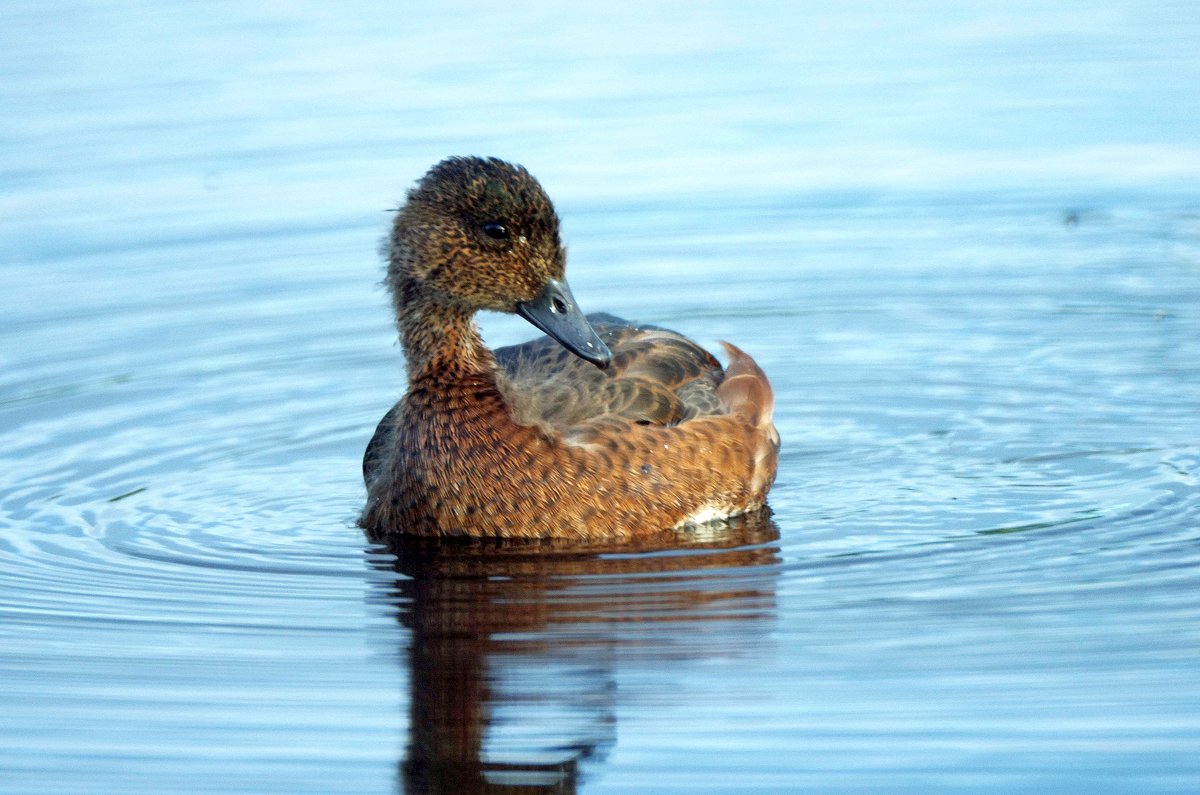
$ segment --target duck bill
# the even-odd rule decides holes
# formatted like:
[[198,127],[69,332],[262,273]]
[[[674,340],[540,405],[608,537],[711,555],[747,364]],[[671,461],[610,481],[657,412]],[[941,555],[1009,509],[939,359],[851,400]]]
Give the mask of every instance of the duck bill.
[[598,336],[578,307],[565,280],[551,279],[535,298],[527,302],[519,302],[516,306],[516,312],[562,345],[572,353],[602,369],[606,368],[611,360],[611,352]]

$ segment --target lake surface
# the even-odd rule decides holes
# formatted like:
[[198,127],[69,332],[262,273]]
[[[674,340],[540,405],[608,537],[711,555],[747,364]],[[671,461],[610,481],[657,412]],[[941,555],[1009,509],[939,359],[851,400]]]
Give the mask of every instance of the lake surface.
[[[0,792],[505,792],[1086,791],[1193,792],[1200,788],[1200,27],[1196,4],[1067,3],[613,4],[586,13],[545,5],[406,11],[393,4],[8,3],[0,16],[0,582]],[[783,451],[769,520],[714,525],[638,548],[372,547],[353,524],[364,497],[359,458],[377,420],[404,388],[376,247],[408,185],[444,155],[475,153],[519,160],[541,179],[563,215],[573,290],[582,305],[746,347],[773,379]],[[481,319],[496,346],[535,336],[518,318]]]

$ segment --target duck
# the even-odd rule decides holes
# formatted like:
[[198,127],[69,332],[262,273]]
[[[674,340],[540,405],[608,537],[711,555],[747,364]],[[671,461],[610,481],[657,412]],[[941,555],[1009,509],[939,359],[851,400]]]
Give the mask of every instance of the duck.
[[[781,439],[772,421],[774,391],[760,366],[740,348],[725,342],[727,366],[690,338],[659,326],[637,324],[606,313],[583,314],[565,278],[566,256],[555,207],[539,182],[524,167],[494,157],[450,157],[434,165],[409,191],[385,242],[386,274],[407,374],[407,391],[378,424],[363,457],[363,475],[368,498],[358,521],[370,539],[383,542],[401,536],[624,541],[762,510],[776,474]],[[480,310],[517,314],[546,335],[518,345],[488,349],[474,319]]]

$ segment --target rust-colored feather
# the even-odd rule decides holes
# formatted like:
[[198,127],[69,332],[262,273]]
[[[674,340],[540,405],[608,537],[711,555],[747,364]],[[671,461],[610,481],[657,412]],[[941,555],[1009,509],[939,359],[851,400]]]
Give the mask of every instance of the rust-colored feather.
[[739,348],[725,341],[720,341],[731,360],[725,372],[725,377],[716,394],[722,406],[729,412],[743,416],[752,426],[759,427],[771,424],[773,411],[773,393],[766,375],[752,358]]

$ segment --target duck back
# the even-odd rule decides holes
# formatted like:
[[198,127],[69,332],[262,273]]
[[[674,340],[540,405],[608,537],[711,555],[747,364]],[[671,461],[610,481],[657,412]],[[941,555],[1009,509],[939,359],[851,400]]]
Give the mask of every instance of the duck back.
[[612,363],[604,371],[567,352],[557,341],[545,336],[522,344],[499,348],[494,352],[501,371],[500,387],[517,423],[542,427],[553,433],[565,433],[582,424],[601,417],[621,418],[642,425],[670,427],[692,418],[720,413],[723,408],[716,392],[726,376],[720,364],[709,352],[681,334],[655,326],[634,324],[608,313],[593,313],[586,318],[613,353]]

